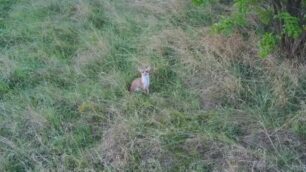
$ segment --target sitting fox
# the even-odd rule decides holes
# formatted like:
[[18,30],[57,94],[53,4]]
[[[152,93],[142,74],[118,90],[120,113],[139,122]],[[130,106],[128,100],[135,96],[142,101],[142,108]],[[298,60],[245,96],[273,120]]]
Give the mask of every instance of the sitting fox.
[[150,66],[148,66],[144,67],[138,68],[138,70],[141,74],[141,76],[140,78],[136,78],[131,84],[129,91],[132,92],[143,91],[147,94],[149,94],[150,77],[150,75],[149,77],[151,69]]

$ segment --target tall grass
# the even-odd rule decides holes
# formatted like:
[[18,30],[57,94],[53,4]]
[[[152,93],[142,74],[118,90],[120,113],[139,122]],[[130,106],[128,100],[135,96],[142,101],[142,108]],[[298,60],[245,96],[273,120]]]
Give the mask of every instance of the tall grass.
[[[248,39],[238,34],[226,37],[211,34],[208,30],[209,25],[218,19],[221,6],[203,7],[195,7],[190,2],[177,0],[161,1],[139,0],[91,0],[33,0],[29,1],[11,0],[0,0],[0,171],[175,171],[305,171],[305,86],[305,66],[271,58],[263,61],[256,56],[256,37],[250,34]],[[153,68],[150,95],[130,94],[127,89],[131,81],[138,76],[136,68],[143,63],[149,63]]]

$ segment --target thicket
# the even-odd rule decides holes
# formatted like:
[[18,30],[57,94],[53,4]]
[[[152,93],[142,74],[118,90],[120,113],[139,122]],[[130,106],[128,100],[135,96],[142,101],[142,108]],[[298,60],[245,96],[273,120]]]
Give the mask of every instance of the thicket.
[[[221,20],[213,26],[213,31],[221,32],[229,34],[235,30],[246,32],[250,30],[255,30],[258,35],[260,35],[261,39],[259,43],[259,53],[260,57],[266,57],[273,52],[278,51],[286,57],[288,58],[301,57],[305,56],[306,30],[306,0],[235,0],[233,1],[226,1],[233,7],[228,16],[223,16]],[[193,0],[194,3],[198,5],[206,5],[214,3],[224,3],[225,1],[216,0]]]

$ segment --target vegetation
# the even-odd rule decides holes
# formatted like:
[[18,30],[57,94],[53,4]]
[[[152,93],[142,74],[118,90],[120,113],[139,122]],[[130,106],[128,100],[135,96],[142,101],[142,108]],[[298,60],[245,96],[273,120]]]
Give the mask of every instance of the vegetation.
[[[306,8],[306,1],[298,0],[271,0],[265,1],[243,0],[235,0],[233,4],[234,8],[229,17],[225,17],[215,25],[215,30],[223,32],[229,33],[235,28],[250,28],[255,29],[258,33],[263,35],[260,45],[260,51],[259,53],[261,57],[266,57],[274,51],[277,43],[280,50],[289,58],[296,57],[300,57],[304,58],[306,39],[306,18],[305,14]],[[205,3],[216,3],[216,1],[210,0],[193,0],[194,3],[199,5]]]
[[[306,161],[306,129],[305,125],[306,113],[306,68],[304,64],[297,65],[291,61],[278,58],[261,59],[256,56],[259,50],[269,51],[262,47],[257,49],[257,43],[270,46],[275,43],[269,39],[278,33],[265,34],[266,39],[260,41],[256,33],[249,31],[247,40],[237,31],[226,36],[210,34],[210,25],[222,20],[222,16],[229,13],[229,5],[222,3],[208,4],[204,6],[194,6],[191,1],[173,0],[162,1],[142,0],[0,0],[0,171],[253,171],[305,171]],[[140,63],[152,64],[153,72],[151,78],[150,95],[140,94],[130,94],[127,89],[131,81],[138,76],[137,68]],[[284,13],[283,18],[289,17]]]

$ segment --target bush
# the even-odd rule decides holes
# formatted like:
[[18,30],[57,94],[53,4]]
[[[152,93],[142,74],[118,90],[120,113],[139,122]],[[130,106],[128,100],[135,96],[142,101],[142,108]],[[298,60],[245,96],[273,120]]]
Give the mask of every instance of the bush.
[[[305,27],[306,21],[304,12],[306,11],[306,1],[298,0],[272,0],[264,1],[242,0],[234,0],[233,5],[233,9],[230,16],[224,17],[217,23],[213,26],[213,30],[218,32],[229,33],[233,31],[233,29],[238,29],[242,31],[246,28],[254,30],[261,35],[260,48],[259,55],[262,57],[266,57],[274,51],[277,46],[287,58],[301,57],[305,54],[306,31]],[[192,0],[196,4],[200,4],[215,3],[220,1],[206,0]],[[249,26],[248,23],[254,25]]]

